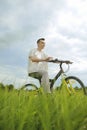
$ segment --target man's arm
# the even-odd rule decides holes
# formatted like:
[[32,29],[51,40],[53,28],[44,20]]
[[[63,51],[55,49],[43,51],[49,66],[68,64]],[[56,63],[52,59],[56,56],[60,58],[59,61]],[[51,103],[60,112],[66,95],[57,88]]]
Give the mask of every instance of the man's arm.
[[40,59],[35,57],[29,56],[29,58],[30,58],[32,62],[44,62],[48,61],[53,57],[48,57],[44,59]]

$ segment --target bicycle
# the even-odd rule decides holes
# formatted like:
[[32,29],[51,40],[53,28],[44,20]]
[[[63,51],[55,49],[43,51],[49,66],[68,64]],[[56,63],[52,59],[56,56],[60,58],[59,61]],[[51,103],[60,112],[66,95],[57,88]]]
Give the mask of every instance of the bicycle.
[[[63,60],[54,59],[54,60],[47,61],[50,63],[54,63],[59,64],[60,69],[56,75],[56,77],[55,75],[53,79],[49,79],[50,85],[50,89],[53,90],[53,87],[55,83],[61,75],[63,75],[63,79],[64,78],[67,89],[67,90],[70,94],[71,92],[75,93],[81,91],[83,91],[84,94],[87,94],[86,89],[83,83],[78,77],[72,76],[68,76],[65,74],[68,70],[69,72],[69,65],[73,63],[73,62],[66,60],[65,61]],[[29,88],[31,89],[29,90],[39,90],[39,89],[35,84],[27,83],[29,84],[25,84],[21,89],[24,89],[28,87]],[[63,66],[63,64],[66,64],[68,66],[67,71],[64,71]],[[41,77],[36,78],[39,80],[40,86],[41,84]],[[57,87],[56,89],[58,89]]]

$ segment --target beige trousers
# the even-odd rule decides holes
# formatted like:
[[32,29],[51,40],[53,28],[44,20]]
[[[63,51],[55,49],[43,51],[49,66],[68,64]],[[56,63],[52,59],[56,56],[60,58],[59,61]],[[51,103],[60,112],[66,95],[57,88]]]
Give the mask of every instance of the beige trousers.
[[34,72],[29,74],[30,77],[31,75],[31,77],[39,79],[41,82],[41,86],[42,86],[45,93],[51,93],[50,88],[49,78],[48,73],[47,71],[37,71],[39,72]]

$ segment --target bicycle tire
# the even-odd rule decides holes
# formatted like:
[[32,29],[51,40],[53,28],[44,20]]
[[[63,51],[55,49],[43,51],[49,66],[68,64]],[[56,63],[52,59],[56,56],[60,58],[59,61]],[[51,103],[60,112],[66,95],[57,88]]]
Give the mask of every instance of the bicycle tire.
[[36,90],[38,90],[38,88],[35,84],[27,83],[29,84],[25,84],[22,88],[21,86],[22,91],[23,89],[27,89],[31,91]]
[[[70,89],[69,85],[70,87],[70,84],[73,88],[74,87],[75,93],[76,92],[80,91],[79,90],[83,91],[84,94],[87,95],[86,89],[82,81],[77,77],[73,76],[68,76],[70,77],[66,77],[65,80],[68,86]],[[71,83],[69,82],[72,82],[73,80],[73,83],[73,84]],[[78,84],[78,85],[79,86],[75,86],[76,85]],[[78,83],[76,84],[74,82]],[[75,85],[73,86],[72,85],[73,85],[74,84]]]

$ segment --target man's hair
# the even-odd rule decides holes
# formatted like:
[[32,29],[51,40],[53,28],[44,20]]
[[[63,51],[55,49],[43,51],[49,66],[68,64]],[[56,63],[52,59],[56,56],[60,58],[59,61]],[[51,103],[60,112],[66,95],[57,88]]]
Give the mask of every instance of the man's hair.
[[45,40],[45,38],[41,38],[37,40],[37,44],[38,43],[42,40]]

